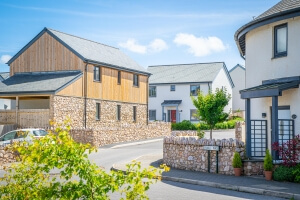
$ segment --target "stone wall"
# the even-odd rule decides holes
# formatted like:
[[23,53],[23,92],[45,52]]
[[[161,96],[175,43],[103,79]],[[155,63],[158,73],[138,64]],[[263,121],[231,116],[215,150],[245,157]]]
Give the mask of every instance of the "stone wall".
[[197,136],[197,131],[193,130],[178,130],[176,131],[172,131],[171,135],[174,136]]
[[[60,96],[53,96],[51,101],[51,110],[50,112],[55,122],[62,123],[66,116],[71,117],[71,127],[77,131],[73,134],[77,141],[85,143],[88,142],[96,146],[100,146],[108,144],[152,138],[156,137],[169,136],[171,133],[171,124],[163,122],[148,122],[147,115],[147,105],[141,104],[118,102],[93,99],[86,99],[86,128],[84,125],[85,118],[84,113],[84,105],[85,101],[83,98]],[[96,120],[96,103],[100,103],[100,119]],[[121,105],[121,120],[117,120],[117,105]],[[133,121],[133,106],[136,106],[136,121]]]
[[263,166],[263,160],[244,160],[243,163],[243,174],[247,176],[256,175],[263,175],[264,171]]
[[241,121],[237,121],[239,122],[236,122],[235,127],[235,138],[240,140],[244,142],[245,142],[245,122]]
[[10,163],[15,162],[16,160],[16,154],[12,152],[7,150],[5,147],[1,146],[0,147],[0,169],[3,169],[4,165]]
[[[171,136],[164,138],[163,149],[163,159],[164,163],[174,168],[187,170],[207,172],[208,170],[208,151],[203,149],[203,146],[219,146],[220,150],[218,153],[219,165],[218,163],[219,173],[222,174],[226,174],[230,175],[234,174],[232,164],[232,159],[235,151],[239,152],[242,158],[244,157],[244,151],[245,147],[244,143],[239,140],[228,139],[218,140],[202,139],[198,139],[198,137],[177,137]],[[210,172],[216,173],[216,151],[211,151],[210,160]]]

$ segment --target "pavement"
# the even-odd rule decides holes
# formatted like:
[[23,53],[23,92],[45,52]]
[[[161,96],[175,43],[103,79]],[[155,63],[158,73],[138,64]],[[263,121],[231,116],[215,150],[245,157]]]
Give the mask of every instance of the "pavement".
[[[210,173],[181,170],[171,168],[170,172],[162,172],[162,180],[185,183],[211,187],[231,190],[262,195],[264,195],[283,198],[300,200],[300,184],[287,182],[267,181],[261,176],[243,176],[237,177],[233,176]],[[151,166],[158,168],[162,161],[162,154],[149,154],[137,158],[136,161],[141,162],[141,167],[144,168]],[[112,166],[112,170],[117,170],[126,171],[126,163],[117,163]]]

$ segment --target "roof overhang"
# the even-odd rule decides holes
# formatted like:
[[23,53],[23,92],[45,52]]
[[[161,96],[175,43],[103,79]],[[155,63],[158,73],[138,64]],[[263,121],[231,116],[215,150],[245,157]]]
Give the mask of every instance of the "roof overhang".
[[241,97],[243,99],[258,98],[267,97],[280,96],[282,95],[282,91],[295,88],[299,88],[300,81],[300,77],[291,77],[287,78],[277,79],[263,81],[262,85],[257,86],[245,89],[240,91]]
[[160,104],[163,106],[177,106],[182,103],[182,100],[164,100],[164,102]]

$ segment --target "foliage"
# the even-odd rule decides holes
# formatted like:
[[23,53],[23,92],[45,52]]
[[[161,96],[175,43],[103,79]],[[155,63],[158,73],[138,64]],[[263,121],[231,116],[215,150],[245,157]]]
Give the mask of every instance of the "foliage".
[[294,182],[300,183],[300,164],[297,165],[293,168],[293,172],[292,172],[295,178],[294,177]]
[[271,155],[269,149],[266,149],[266,154],[264,160],[264,170],[267,171],[272,171],[273,169],[273,160]]
[[235,152],[234,155],[232,162],[233,169],[234,168],[241,168],[242,166],[242,161],[239,153],[237,152]]
[[205,134],[206,133],[202,130],[198,129],[197,131],[197,135],[200,139],[203,138],[204,138]]
[[176,123],[172,123],[172,130],[197,130],[196,126],[194,126],[196,125],[187,120],[183,120],[182,122]]
[[288,181],[293,182],[295,177],[293,174],[294,168],[292,167],[281,166],[277,167],[274,171],[274,172],[273,176],[274,180],[279,181]]
[[1,181],[7,184],[0,184],[0,198],[3,199],[109,199],[108,192],[119,192],[128,199],[148,199],[146,192],[151,184],[157,181],[151,178],[157,178],[158,172],[155,168],[151,168],[141,170],[141,165],[137,162],[127,165],[127,169],[126,173],[120,172],[113,172],[107,173],[95,164],[90,162],[87,155],[96,149],[87,144],[81,144],[74,141],[69,134],[70,127],[65,121],[65,127],[61,128],[56,128],[55,132],[50,132],[47,136],[29,143],[24,142],[20,143],[15,143],[8,148],[13,151],[18,151],[20,155],[20,162],[11,165],[7,172]]
[[216,123],[222,122],[226,120],[228,117],[228,113],[225,113],[224,110],[225,106],[228,105],[229,100],[231,99],[230,94],[227,94],[227,92],[226,88],[219,89],[217,88],[214,93],[210,92],[206,95],[204,95],[201,91],[199,92],[197,97],[196,98],[192,97],[192,101],[197,110],[197,116],[200,120],[205,122],[209,126],[210,132],[210,138],[212,138],[212,131],[215,127]]
[[300,135],[297,135],[295,138],[286,142],[281,145],[279,145],[279,142],[274,142],[272,145],[272,149],[278,152],[280,157],[281,157],[285,166],[295,166],[299,162],[300,152]]

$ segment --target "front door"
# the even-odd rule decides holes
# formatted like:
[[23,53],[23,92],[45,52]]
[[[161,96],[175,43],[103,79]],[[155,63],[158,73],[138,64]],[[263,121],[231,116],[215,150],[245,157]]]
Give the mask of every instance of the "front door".
[[171,121],[172,123],[176,123],[176,110],[171,110]]

